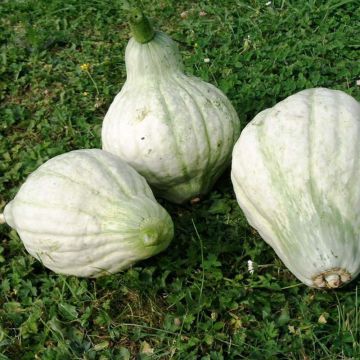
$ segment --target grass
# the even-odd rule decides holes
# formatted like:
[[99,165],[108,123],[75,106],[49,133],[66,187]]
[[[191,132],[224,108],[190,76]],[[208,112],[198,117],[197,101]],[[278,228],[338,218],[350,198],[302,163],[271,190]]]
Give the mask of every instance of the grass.
[[[359,309],[359,280],[335,292],[316,291],[300,284],[253,229],[249,227],[235,199],[227,171],[206,199],[199,204],[180,207],[163,202],[175,221],[176,236],[168,251],[119,274],[95,280],[59,276],[47,270],[27,253],[16,233],[6,226],[0,227],[0,359],[200,359],[204,360],[237,359],[356,359],[360,358]],[[4,0],[0,5],[0,209],[13,197],[27,176],[41,164],[55,155],[78,148],[100,147],[100,133],[103,116],[125,79],[124,50],[129,36],[123,13],[117,1]],[[187,71],[218,86],[228,95],[238,112],[243,126],[259,112],[291,94],[308,87],[321,86],[342,90],[360,100],[360,86],[355,85],[360,75],[358,22],[360,10],[356,1],[346,0],[273,1],[269,6],[263,1],[143,1],[148,14],[156,20],[156,25],[178,41]],[[254,262],[255,274],[248,273],[247,262],[250,258]]]

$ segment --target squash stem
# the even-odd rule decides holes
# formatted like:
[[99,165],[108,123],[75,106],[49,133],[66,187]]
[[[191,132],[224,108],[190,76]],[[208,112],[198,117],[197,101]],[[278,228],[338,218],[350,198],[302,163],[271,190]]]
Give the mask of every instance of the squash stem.
[[140,8],[132,8],[130,12],[129,22],[131,31],[134,38],[138,43],[144,44],[151,41],[155,35],[155,33],[147,17],[145,16]]
[[342,286],[348,282],[351,281],[351,276],[349,272],[345,269],[339,268],[334,268],[327,271],[321,273],[314,277],[313,280],[314,286],[318,288],[326,288],[331,289],[338,288]]
[[5,219],[4,214],[0,213],[0,224],[5,224],[6,223]]

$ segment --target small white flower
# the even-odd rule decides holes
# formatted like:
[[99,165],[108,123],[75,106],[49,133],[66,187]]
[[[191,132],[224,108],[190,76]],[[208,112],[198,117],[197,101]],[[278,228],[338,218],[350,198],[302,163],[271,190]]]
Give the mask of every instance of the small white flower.
[[204,62],[207,63],[211,62],[210,61],[210,59],[208,58],[204,58]]
[[356,82],[356,85],[359,86],[360,86],[360,80],[359,78]]
[[254,273],[253,261],[252,260],[248,260],[247,265],[248,263],[248,270],[251,275]]
[[269,1],[264,5],[269,6],[270,6],[272,2],[270,1]]
[[199,16],[205,16],[208,14],[204,11],[200,11],[199,14]]

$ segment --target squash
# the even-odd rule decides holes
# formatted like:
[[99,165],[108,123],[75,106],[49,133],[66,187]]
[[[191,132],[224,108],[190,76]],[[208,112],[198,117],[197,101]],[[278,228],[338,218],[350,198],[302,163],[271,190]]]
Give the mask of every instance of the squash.
[[73,151],[50,159],[29,176],[13,200],[7,204],[0,218],[17,231],[28,252],[43,263],[48,268],[58,273],[86,277],[95,277],[117,272],[128,267],[138,261],[152,256],[164,250],[169,244],[173,236],[173,223],[165,209],[158,204],[144,178],[128,165],[113,155],[99,149]]
[[103,149],[117,155],[132,166],[147,179],[157,195],[176,203],[182,203],[207,193],[231,161],[231,152],[240,132],[240,124],[237,114],[227,97],[216,87],[197,78],[185,75],[183,71],[183,65],[177,45],[166,34],[153,31],[147,19],[140,10],[135,10],[130,21],[133,36],[127,45],[125,57],[127,76],[126,82],[112,103],[104,119],[102,129],[102,145]]
[[249,222],[273,249],[295,276],[308,286],[319,288],[337,288],[355,278],[360,271],[360,105],[355,99],[343,92],[324,88],[316,88],[302,91],[285,99],[269,109],[260,112],[244,129],[234,149],[233,154],[231,177],[238,202]]

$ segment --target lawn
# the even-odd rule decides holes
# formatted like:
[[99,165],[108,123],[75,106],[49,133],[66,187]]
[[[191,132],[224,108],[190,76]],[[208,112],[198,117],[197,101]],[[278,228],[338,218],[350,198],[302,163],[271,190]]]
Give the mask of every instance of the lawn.
[[[312,359],[360,359],[360,300],[358,295],[359,279],[336,291],[318,291],[301,284],[284,266],[272,250],[248,224],[237,204],[227,170],[204,201],[197,204],[178,206],[159,200],[174,219],[175,237],[168,250],[119,274],[93,280],[57,275],[46,269],[26,252],[17,234],[6,225],[0,225],[0,359],[102,359],[200,359],[205,360],[236,359]],[[3,0],[0,5],[0,210],[11,200],[28,175],[49,158],[74,149],[100,147],[101,124],[108,107],[125,80],[124,50],[130,35],[125,16],[119,0]],[[257,0],[189,1],[143,1],[144,7],[156,26],[178,42],[187,72],[214,84],[225,92],[238,112],[243,127],[260,111],[302,89],[320,86],[342,90],[360,100],[360,7],[356,0],[278,0],[270,2]],[[254,261],[254,273],[248,272],[248,260]]]

